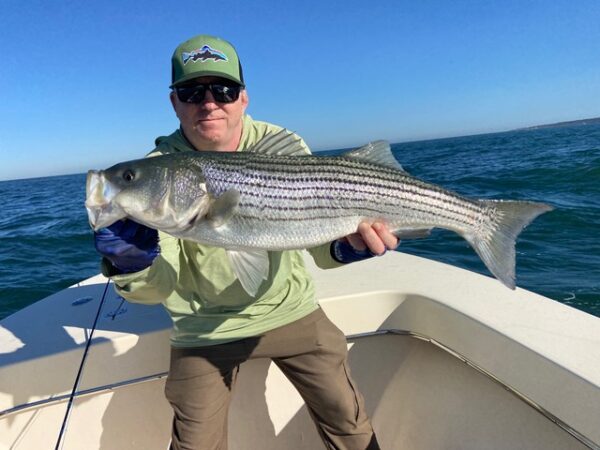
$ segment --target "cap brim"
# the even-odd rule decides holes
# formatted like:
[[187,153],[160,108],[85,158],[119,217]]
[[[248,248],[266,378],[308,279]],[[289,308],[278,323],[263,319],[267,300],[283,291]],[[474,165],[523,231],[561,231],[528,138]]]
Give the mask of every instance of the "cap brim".
[[204,71],[202,72],[197,72],[186,75],[182,77],[176,82],[170,85],[169,88],[174,88],[188,81],[198,78],[206,76],[212,76],[227,79],[234,82],[243,87],[245,87],[244,83],[234,77],[227,74],[221,72],[211,71]]

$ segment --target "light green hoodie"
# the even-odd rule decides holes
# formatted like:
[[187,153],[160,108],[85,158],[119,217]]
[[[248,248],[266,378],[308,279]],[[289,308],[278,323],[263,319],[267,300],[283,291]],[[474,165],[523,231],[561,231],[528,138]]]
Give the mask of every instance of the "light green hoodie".
[[[115,275],[111,277],[119,294],[131,302],[150,304],[162,303],[173,319],[171,342],[175,347],[189,347],[213,345],[259,335],[267,331],[295,321],[314,311],[317,307],[312,279],[305,268],[301,251],[269,252],[270,268],[268,278],[261,286],[256,297],[251,297],[246,293],[230,268],[228,257],[222,248],[207,246],[176,238],[159,231],[160,254],[149,268],[136,273]],[[268,133],[280,131],[280,127],[251,119],[247,114],[243,119],[243,131],[238,151],[243,151],[254,145]],[[156,138],[156,148],[148,156],[194,150],[179,129],[169,136]],[[340,266],[330,255],[330,243],[309,250],[317,265],[324,269]],[[110,274],[109,267],[104,263],[103,273]],[[307,153],[311,153],[306,144],[302,141]]]

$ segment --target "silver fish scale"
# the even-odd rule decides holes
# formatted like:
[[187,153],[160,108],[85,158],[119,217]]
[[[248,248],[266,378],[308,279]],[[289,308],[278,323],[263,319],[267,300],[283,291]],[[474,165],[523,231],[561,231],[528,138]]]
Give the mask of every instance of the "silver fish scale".
[[293,156],[264,156],[247,153],[235,153],[226,156],[203,157],[194,162],[201,166],[209,193],[216,197],[232,188],[240,193],[239,209],[224,227],[213,228],[201,222],[189,233],[206,242],[231,248],[254,247],[277,250],[315,246],[354,232],[361,220],[384,220],[392,230],[439,227],[460,231],[469,231],[485,220],[486,210],[478,203],[416,179],[398,170],[339,157]]

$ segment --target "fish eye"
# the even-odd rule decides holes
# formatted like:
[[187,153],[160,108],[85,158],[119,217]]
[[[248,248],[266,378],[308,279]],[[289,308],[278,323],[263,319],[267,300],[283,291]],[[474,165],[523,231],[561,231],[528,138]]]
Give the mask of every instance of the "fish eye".
[[125,181],[130,182],[134,180],[135,178],[135,173],[130,169],[128,169],[124,171],[122,177]]

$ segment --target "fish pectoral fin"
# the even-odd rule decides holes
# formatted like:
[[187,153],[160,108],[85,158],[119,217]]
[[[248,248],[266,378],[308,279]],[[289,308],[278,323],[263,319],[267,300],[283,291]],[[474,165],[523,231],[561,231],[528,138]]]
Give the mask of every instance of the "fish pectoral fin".
[[399,162],[396,159],[392,153],[390,145],[388,141],[379,140],[370,143],[362,147],[343,153],[341,157],[374,164],[385,167],[406,172]]
[[255,297],[263,281],[268,278],[269,266],[269,256],[266,250],[259,249],[257,250],[243,251],[227,250],[228,257],[233,270],[245,291],[250,295]]
[[209,221],[211,221],[214,227],[218,227],[226,223],[234,214],[239,206],[240,196],[239,190],[231,189],[222,194],[218,198],[214,199],[208,210],[206,217]]

